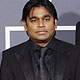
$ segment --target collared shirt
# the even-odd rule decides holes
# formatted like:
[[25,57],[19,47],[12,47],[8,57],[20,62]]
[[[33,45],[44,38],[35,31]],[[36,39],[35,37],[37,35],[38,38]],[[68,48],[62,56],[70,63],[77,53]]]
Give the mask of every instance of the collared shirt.
[[[54,38],[52,38],[52,39],[46,47],[48,48],[46,52],[45,59],[45,63],[49,71],[50,75],[51,78],[52,78],[55,71],[53,71],[53,67],[55,64],[54,60],[55,62],[55,53],[56,49],[54,41]],[[34,72],[35,76],[35,80],[37,80],[37,77],[36,79],[38,73],[37,72],[37,71],[39,67],[40,51],[41,47],[41,46],[38,45],[33,42],[32,43],[33,48],[32,52],[33,50],[32,55],[32,59]],[[40,79],[38,77],[38,79],[38,80]],[[53,65],[53,63],[54,63],[54,64]],[[54,70],[55,70],[55,69],[54,68]],[[53,79],[51,79],[51,80],[52,80]]]

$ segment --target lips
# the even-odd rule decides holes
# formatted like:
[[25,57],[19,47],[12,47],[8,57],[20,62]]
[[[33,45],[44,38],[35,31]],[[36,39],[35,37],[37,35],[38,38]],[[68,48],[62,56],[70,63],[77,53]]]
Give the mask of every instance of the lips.
[[43,35],[47,33],[47,31],[36,31],[37,34]]

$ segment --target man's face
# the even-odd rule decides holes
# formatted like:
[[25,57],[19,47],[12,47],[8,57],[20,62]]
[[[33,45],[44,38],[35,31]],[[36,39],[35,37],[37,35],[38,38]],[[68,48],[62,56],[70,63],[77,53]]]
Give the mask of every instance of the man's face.
[[[27,16],[27,21],[25,22],[24,20],[23,24],[24,22],[25,32],[26,30],[28,34],[32,41],[36,43],[44,43],[42,42],[47,43],[50,41],[54,34],[56,26],[56,20],[54,20],[53,16],[46,10],[47,9],[42,6],[39,7],[36,7],[31,10],[30,12],[30,16],[28,18]],[[27,22],[27,26],[26,24]]]

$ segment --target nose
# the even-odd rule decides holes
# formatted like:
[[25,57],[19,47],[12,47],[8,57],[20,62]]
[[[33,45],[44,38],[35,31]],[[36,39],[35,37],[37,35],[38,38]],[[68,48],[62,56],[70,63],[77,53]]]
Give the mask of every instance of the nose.
[[38,27],[44,27],[44,21],[43,20],[39,20],[38,23]]

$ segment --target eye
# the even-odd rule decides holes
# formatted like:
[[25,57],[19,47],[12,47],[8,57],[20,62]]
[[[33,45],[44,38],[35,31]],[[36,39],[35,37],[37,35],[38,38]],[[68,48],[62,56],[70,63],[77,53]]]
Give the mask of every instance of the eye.
[[45,18],[44,21],[50,21],[50,18]]
[[37,20],[36,19],[32,19],[31,22],[37,22]]

